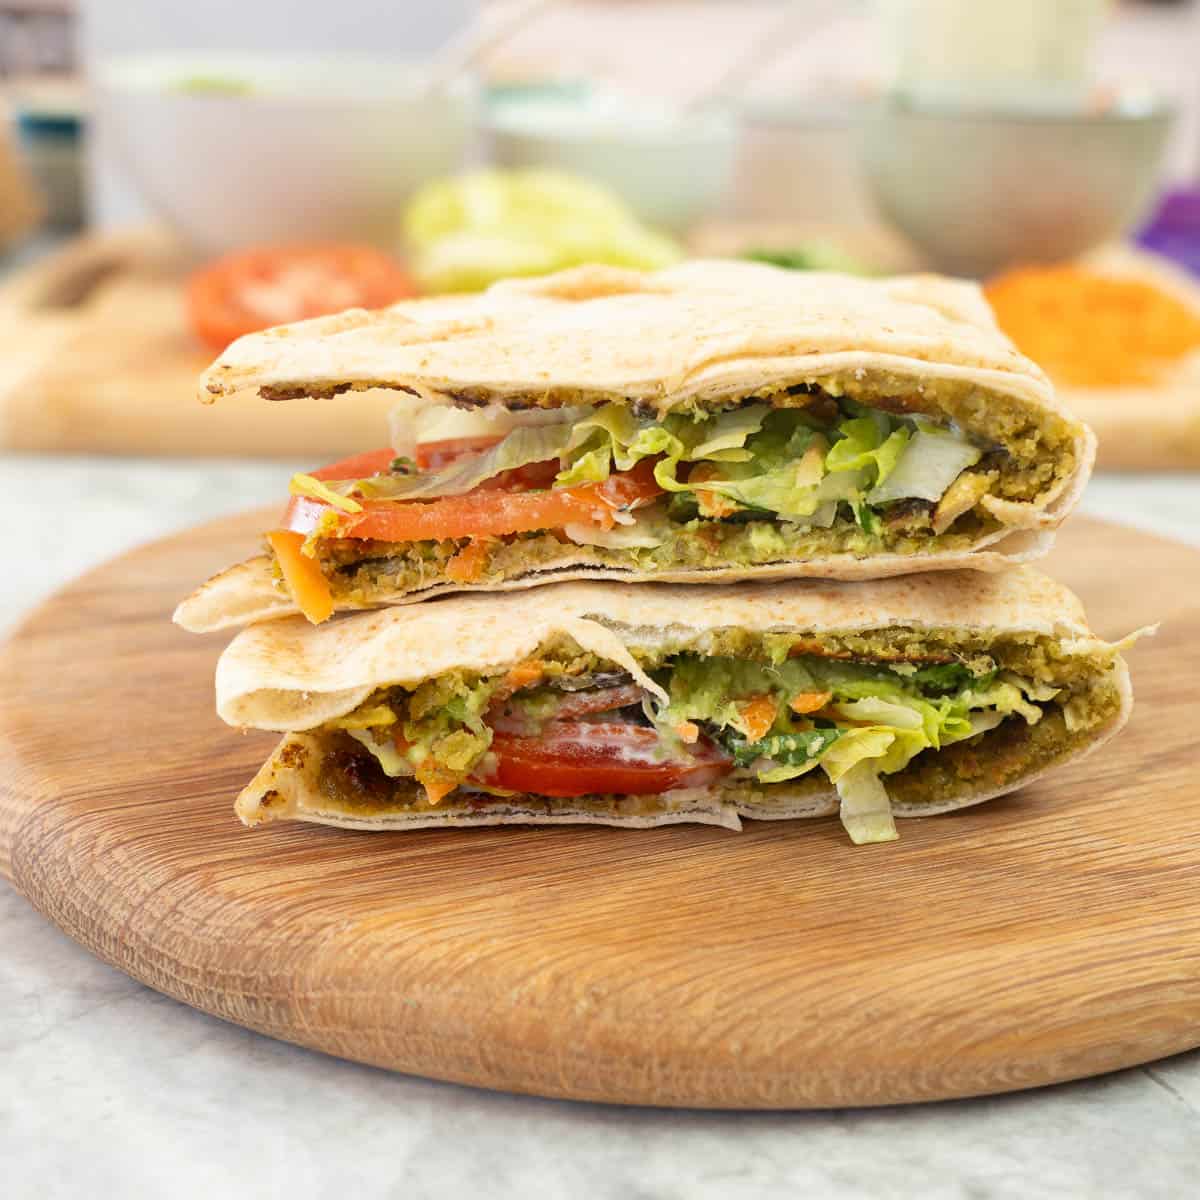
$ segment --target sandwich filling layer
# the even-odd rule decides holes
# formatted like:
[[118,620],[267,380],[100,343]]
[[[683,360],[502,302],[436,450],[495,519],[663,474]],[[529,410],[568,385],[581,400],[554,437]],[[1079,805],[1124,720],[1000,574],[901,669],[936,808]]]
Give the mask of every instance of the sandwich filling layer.
[[[336,609],[371,606],[439,582],[486,587],[528,574],[584,565],[659,574],[886,555],[925,556],[969,551],[1011,527],[1032,527],[1076,471],[1077,427],[1064,418],[967,381],[861,372],[757,392],[720,411],[691,407],[662,414],[645,405],[610,402],[596,408],[554,407],[524,413],[495,408],[460,419],[454,437],[409,435],[401,453],[378,451],[294,479],[282,529],[269,536],[278,580],[311,620]],[[407,423],[417,426],[429,410],[416,403]]]
[[[878,631],[835,633],[755,633],[731,628],[664,636],[626,627],[615,630],[631,656],[623,666],[597,656],[561,634],[501,672],[452,671],[410,687],[379,687],[353,710],[284,745],[280,753],[311,780],[308,808],[352,820],[381,815],[479,814],[518,806],[551,817],[564,809],[599,821],[642,813],[659,816],[708,798],[749,816],[797,815],[779,808],[836,788],[843,825],[857,844],[895,838],[892,809],[951,807],[1013,786],[1087,744],[1122,711],[1117,648],[1088,640],[1086,648],[1046,635],[894,627]],[[242,818],[255,823],[280,815],[277,791],[250,788],[238,803]]]

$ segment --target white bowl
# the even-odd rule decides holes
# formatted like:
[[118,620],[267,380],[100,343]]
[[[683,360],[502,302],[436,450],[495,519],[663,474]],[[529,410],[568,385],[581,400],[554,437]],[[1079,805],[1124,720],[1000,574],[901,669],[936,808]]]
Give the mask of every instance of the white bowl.
[[936,268],[958,274],[983,276],[1017,263],[1064,260],[1127,233],[1144,216],[1160,185],[1163,154],[1172,114],[1162,102],[1129,96],[1101,109],[1074,114],[917,106],[895,96],[882,102],[865,126],[864,167],[875,198],[886,216],[921,249]]
[[636,215],[649,225],[680,233],[701,219],[712,215],[723,204],[731,183],[738,138],[737,121],[725,110],[682,115],[649,101],[601,93],[580,97],[552,96],[496,102],[485,117],[493,162],[506,167],[554,166],[608,186],[628,203]]
[[298,240],[359,240],[388,245],[394,242],[404,201],[422,182],[460,167],[473,132],[474,88],[466,84],[425,97],[416,94],[414,67],[402,61],[345,57],[228,55],[190,53],[141,55],[107,60],[95,72],[97,128],[109,155],[139,189],[148,208],[202,252],[216,252],[247,245]]

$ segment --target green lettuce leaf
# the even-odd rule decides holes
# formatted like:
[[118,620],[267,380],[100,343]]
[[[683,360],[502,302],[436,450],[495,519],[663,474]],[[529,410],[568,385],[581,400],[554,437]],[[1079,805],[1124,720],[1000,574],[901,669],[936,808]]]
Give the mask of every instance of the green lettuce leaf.
[[751,742],[737,735],[732,735],[725,740],[725,746],[732,755],[736,766],[748,766],[759,759],[770,759],[777,763],[792,766],[815,764],[820,755],[841,735],[836,727],[825,728],[771,735],[757,742]]
[[590,416],[576,422],[569,442],[562,456],[562,468],[555,482],[558,487],[604,480],[611,470],[627,471],[644,458],[662,455],[665,459],[656,466],[656,477],[666,491],[689,490],[675,478],[680,461],[744,461],[750,457],[745,448],[746,440],[759,430],[770,409],[765,405],[751,405],[698,420],[682,414],[670,414],[661,422],[637,419],[627,405],[609,404],[596,409]]
[[838,428],[841,437],[833,444],[826,458],[826,468],[831,472],[863,469],[874,470],[869,482],[874,488],[883,483],[893,471],[911,436],[910,431],[903,426],[893,429],[886,413],[842,421]]
[[855,845],[871,844],[897,840],[898,836],[888,795],[876,771],[872,770],[868,762],[863,761],[842,773],[835,783],[840,799],[840,818],[843,826]]
[[389,474],[356,481],[352,487],[359,494],[370,499],[391,499],[406,500],[465,494],[501,472],[558,458],[569,444],[572,434],[570,423],[519,426],[487,451],[477,455],[465,455],[440,470],[410,474]]
[[936,427],[920,421],[915,431],[890,469],[867,495],[867,500],[872,506],[902,499],[920,499],[937,502],[963,470],[977,463],[982,456],[981,450],[953,431]]
[[[680,656],[664,680],[670,702],[650,718],[671,726],[685,719],[707,725],[731,753],[736,768],[751,772],[761,784],[779,783],[820,767],[838,789],[847,830],[855,841],[889,840],[895,833],[881,777],[901,770],[918,755],[986,732],[1014,714],[1034,723],[1044,714],[1035,701],[1045,702],[1057,694],[1054,688],[1007,673],[987,672],[978,676],[958,662],[918,668],[841,661],[816,657],[787,658],[785,651],[768,664],[724,657]],[[777,700],[778,714],[770,733],[753,743],[744,736],[740,706],[749,698],[766,694]],[[794,718],[788,704],[793,697],[814,692],[831,694],[817,718]]]

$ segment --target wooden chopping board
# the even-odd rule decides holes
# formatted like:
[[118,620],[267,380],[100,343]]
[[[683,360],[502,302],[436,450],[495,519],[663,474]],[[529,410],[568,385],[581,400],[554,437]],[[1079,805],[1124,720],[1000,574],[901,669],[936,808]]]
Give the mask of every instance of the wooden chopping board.
[[310,458],[315,462],[331,461],[388,442],[387,414],[395,398],[386,392],[362,392],[353,405],[310,399],[271,404],[250,393],[205,406],[197,400],[197,379],[215,355],[193,337],[186,317],[183,286],[189,263],[172,239],[155,230],[86,236],[10,277],[0,287],[0,449],[147,455]]
[[229,731],[213,715],[212,670],[224,639],[190,637],[167,623],[173,605],[194,583],[250,545],[262,519],[247,514],[144,547],[85,576],[34,612],[0,655],[0,869],[52,921],[103,958],[160,991],[256,1031],[383,1067],[498,1089],[603,1101],[737,1108],[881,1104],[998,1092],[1072,1079],[1146,1061],[1200,1044],[1200,757],[1194,723],[1200,692],[1200,553],[1147,535],[1081,518],[1067,526],[1050,567],[1086,598],[1097,631],[1111,637],[1160,618],[1164,628],[1131,652],[1137,705],[1130,727],[1101,754],[1019,794],[955,814],[901,824],[901,842],[854,849],[834,820],[749,823],[745,833],[681,826],[641,832],[591,828],[519,828],[373,835],[301,826],[245,831],[230,806],[275,739]]

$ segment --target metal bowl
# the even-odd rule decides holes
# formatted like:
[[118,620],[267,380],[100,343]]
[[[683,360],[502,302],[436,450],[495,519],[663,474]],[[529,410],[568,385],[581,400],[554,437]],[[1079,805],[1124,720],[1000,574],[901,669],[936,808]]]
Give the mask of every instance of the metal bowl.
[[1127,96],[1098,112],[1060,113],[1006,112],[916,105],[896,95],[880,102],[865,122],[862,157],[868,183],[882,212],[922,250],[936,268],[956,274],[984,276],[1015,263],[1063,260],[1127,233],[1144,215],[1156,194],[1165,145],[1173,114],[1163,101]]

